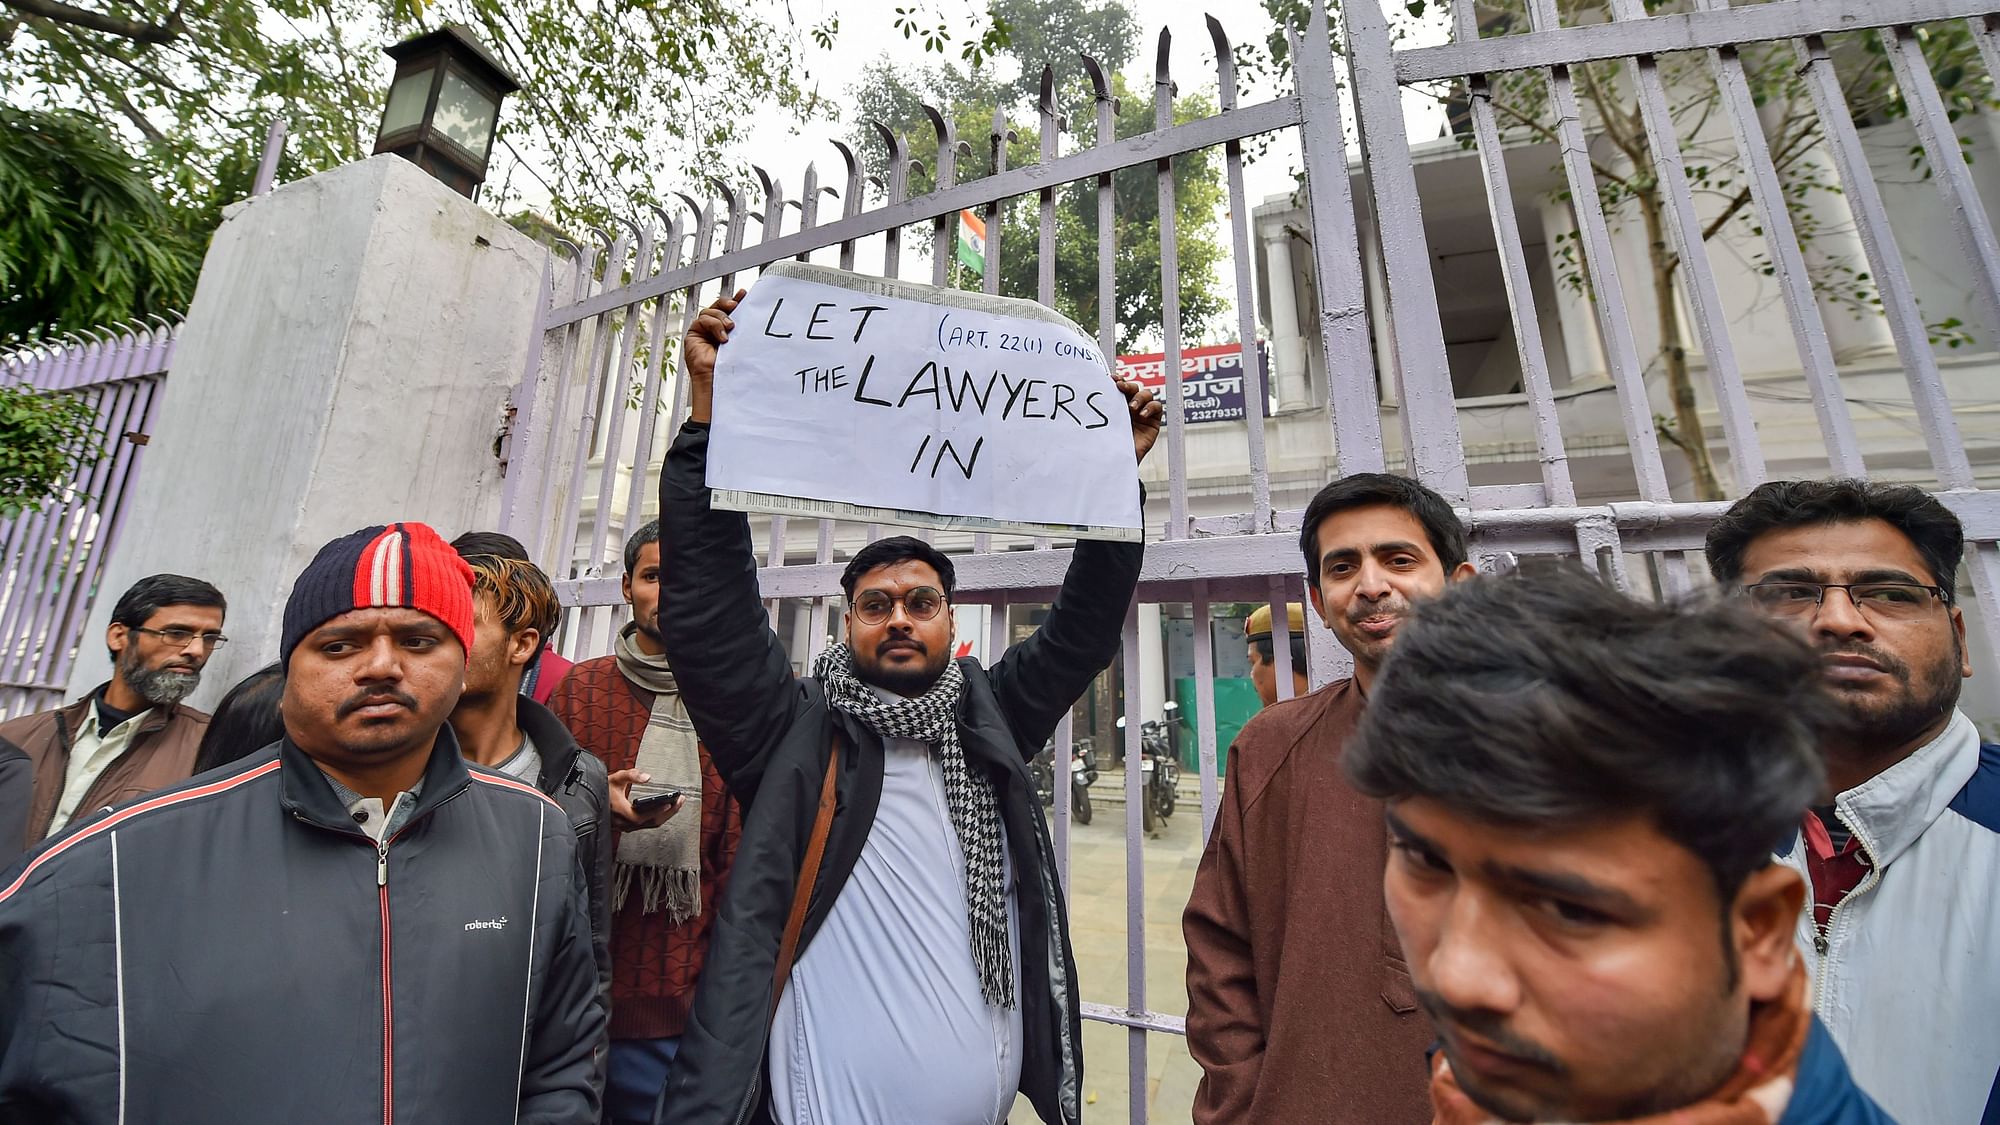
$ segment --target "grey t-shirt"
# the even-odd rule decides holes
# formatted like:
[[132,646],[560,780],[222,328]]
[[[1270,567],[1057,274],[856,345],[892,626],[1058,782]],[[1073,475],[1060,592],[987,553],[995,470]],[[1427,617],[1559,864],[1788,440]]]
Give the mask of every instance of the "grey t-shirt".
[[530,785],[538,785],[541,768],[541,760],[537,749],[528,735],[524,731],[520,748],[511,757],[494,768],[498,771]]

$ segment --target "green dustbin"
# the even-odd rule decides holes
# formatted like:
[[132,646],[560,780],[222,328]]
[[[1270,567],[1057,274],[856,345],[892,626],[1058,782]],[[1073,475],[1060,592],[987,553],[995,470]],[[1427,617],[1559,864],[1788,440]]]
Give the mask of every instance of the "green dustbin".
[[[1217,678],[1214,682],[1218,776],[1226,772],[1228,750],[1241,727],[1261,709],[1261,703],[1250,678]],[[1183,768],[1192,775],[1198,770],[1199,748],[1198,729],[1199,715],[1194,677],[1182,677],[1175,680],[1175,694],[1179,707],[1180,725],[1179,742]]]

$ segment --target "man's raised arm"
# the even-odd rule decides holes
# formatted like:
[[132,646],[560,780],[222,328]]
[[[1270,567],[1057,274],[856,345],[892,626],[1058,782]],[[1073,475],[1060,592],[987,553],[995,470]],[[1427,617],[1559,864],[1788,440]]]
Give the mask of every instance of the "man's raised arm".
[[668,452],[661,477],[661,639],[689,714],[720,775],[741,802],[750,804],[768,758],[804,698],[786,653],[770,629],[757,584],[757,569],[748,520],[743,513],[714,510],[705,478],[716,353],[734,325],[729,316],[744,292],[716,300],[700,314],[684,340],[684,371],[690,382],[692,413]]

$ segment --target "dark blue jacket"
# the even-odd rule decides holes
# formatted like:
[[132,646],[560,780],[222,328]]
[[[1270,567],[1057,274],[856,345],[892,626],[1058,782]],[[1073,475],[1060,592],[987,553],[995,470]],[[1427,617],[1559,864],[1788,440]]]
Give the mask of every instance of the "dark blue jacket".
[[1797,1071],[1794,1091],[1785,1113],[1776,1125],[1895,1125],[1894,1120],[1854,1083],[1839,1049],[1819,1019],[1815,1015]]
[[320,769],[289,741],[71,827],[0,879],[0,1122],[103,1123],[281,1122],[316,1125],[532,1122],[538,1125],[596,1125],[601,1100],[594,1054],[606,1026],[574,833],[561,808],[531,786],[465,763],[448,727],[440,729],[413,815],[380,846],[360,830]]

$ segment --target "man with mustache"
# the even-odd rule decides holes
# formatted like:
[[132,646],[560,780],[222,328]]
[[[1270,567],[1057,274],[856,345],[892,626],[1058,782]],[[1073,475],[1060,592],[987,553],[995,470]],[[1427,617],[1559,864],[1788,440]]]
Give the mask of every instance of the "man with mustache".
[[[748,519],[714,507],[705,475],[716,353],[728,341],[737,298],[725,297],[704,310],[684,342],[693,411],[667,456],[661,483],[661,636],[693,724],[746,814],[742,839],[691,1018],[656,1120],[682,1125],[903,1123],[985,1125],[1006,1121],[1020,1094],[1049,1125],[1075,1125],[1082,1113],[1081,1029],[1075,965],[1051,840],[1027,768],[1064,714],[1116,652],[1142,564],[1142,545],[1080,540],[1044,625],[989,667],[953,658],[952,559],[910,535],[883,539],[858,550],[843,572],[847,639],[818,658],[812,677],[797,678],[760,599]],[[1157,440],[1163,409],[1137,382],[1121,384],[1137,463]]]
[[1685,608],[1635,602],[1576,569],[1544,578],[1477,578],[1420,607],[1381,677],[1342,764],[1358,790],[1384,802],[1391,848],[1379,880],[1421,1004],[1439,1034],[1429,1090],[1437,1125],[1507,1122],[1625,1122],[1631,1125],[1885,1125],[1890,1119],[1857,1087],[1807,1000],[1809,982],[1790,933],[1807,893],[1805,878],[1772,858],[1768,841],[1787,831],[1823,778],[1816,740],[1831,717],[1814,653],[1780,628],[1725,602]]
[[2000,746],[1986,745],[1956,703],[1971,666],[1955,585],[1965,537],[1957,517],[1922,489],[1856,480],[1767,482],[1733,505],[1708,533],[1707,558],[1715,579],[1743,595],[1742,607],[1798,630],[1818,649],[1823,686],[1838,706],[1839,721],[1820,741],[1828,778],[1795,838],[1782,841],[1781,860],[1810,878],[1812,905],[1797,918],[1796,939],[1813,976],[1815,1007],[1853,1066],[1855,1077],[1901,1121],[1961,1125],[2000,1118],[2000,960],[1993,952],[2000,935]]
[[402,523],[366,528],[327,544],[299,577],[282,612],[283,739],[269,749],[70,829],[42,846],[0,886],[0,1120],[109,1125],[118,1122],[523,1122],[595,1125],[600,1109],[596,1053],[605,1021],[575,834],[562,809],[533,785],[467,764],[447,722],[459,698],[475,636],[471,570],[427,525]]
[[1430,1039],[1382,907],[1379,873],[1386,848],[1379,805],[1356,792],[1339,773],[1342,751],[1410,607],[1470,575],[1465,532],[1449,503],[1419,483],[1387,474],[1363,473],[1330,483],[1305,510],[1301,539],[1312,606],[1354,660],[1354,677],[1265,708],[1241,730],[1229,753],[1225,791],[1183,921],[1189,953],[1187,1030],[1191,1053],[1204,1070],[1193,1112],[1198,1125],[1313,1122],[1340,1125],[1406,1125],[1426,1119],[1424,1051]]
[[0,746],[17,748],[30,760],[34,780],[24,837],[0,841],[0,852],[9,857],[62,830],[71,820],[189,778],[209,715],[180,704],[199,685],[202,669],[222,644],[226,602],[220,591],[202,579],[162,573],[144,578],[125,591],[114,607],[104,640],[113,660],[113,678],[74,704],[0,723]]

